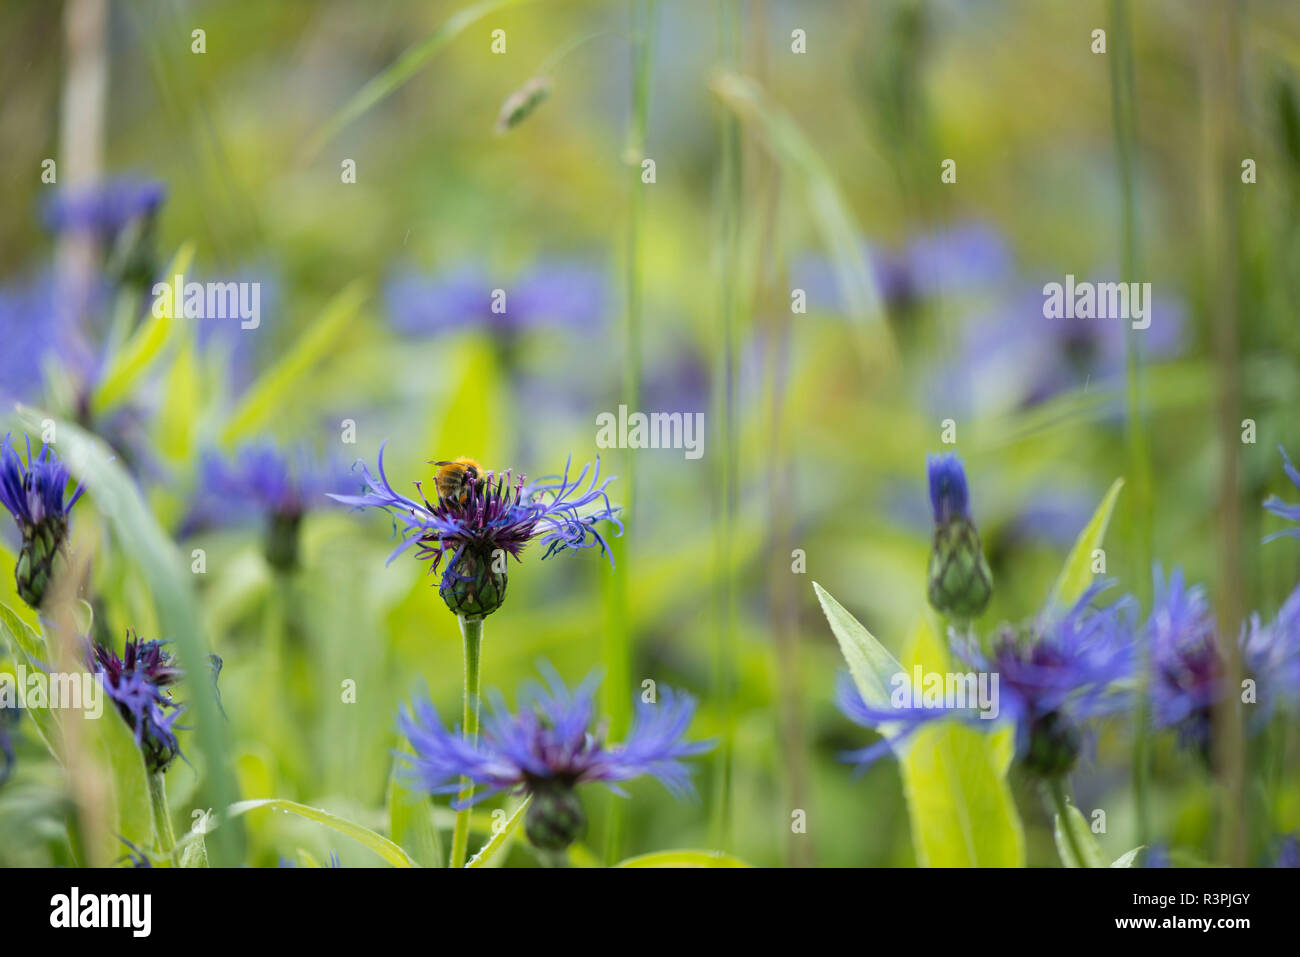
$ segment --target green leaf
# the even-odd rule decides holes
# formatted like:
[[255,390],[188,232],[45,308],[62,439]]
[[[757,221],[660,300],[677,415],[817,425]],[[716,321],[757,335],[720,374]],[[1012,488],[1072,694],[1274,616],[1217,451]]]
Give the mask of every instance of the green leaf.
[[[433,806],[424,794],[408,790],[402,783],[398,765],[395,764],[390,779],[388,806],[390,822],[390,833],[394,842],[404,849],[422,867],[443,867],[446,861],[439,833],[434,823]],[[403,742],[402,749],[410,753],[409,743]]]
[[719,851],[697,850],[671,850],[646,854],[626,859],[614,866],[621,868],[748,868],[750,865],[739,859]]
[[[122,348],[114,354],[91,400],[92,410],[97,416],[111,409],[135,391],[141,378],[148,370],[170,340],[175,324],[177,309],[174,303],[169,315],[155,316],[151,308],[148,316]],[[163,275],[168,282],[176,275],[184,273],[193,259],[194,247],[191,242],[181,246]]]
[[338,341],[367,297],[362,281],[354,281],[332,298],[326,305],[320,317],[313,321],[307,333],[251,386],[241,402],[233,412],[222,433],[221,440],[229,446],[258,431],[282,409],[288,406],[301,380],[312,372],[323,359],[335,353]]
[[50,664],[49,655],[43,637],[39,634],[11,608],[0,601],[0,633],[6,636],[16,649],[20,650],[27,659],[29,664],[47,668]]
[[456,12],[428,37],[408,50],[391,66],[370,80],[329,119],[325,125],[309,142],[305,152],[309,157],[314,155],[343,128],[405,84],[430,60],[461,32],[482,17],[529,0],[481,0]]
[[[1072,805],[1068,805],[1068,825],[1083,857],[1082,863],[1076,858],[1065,833],[1060,813],[1054,816],[1054,833],[1055,843],[1063,866],[1070,868],[1086,867],[1091,868],[1101,868],[1107,866],[1106,858],[1102,849],[1081,812]],[[1136,855],[1136,851],[1129,853]]]
[[482,868],[502,849],[524,815],[529,804],[532,796],[528,795],[518,806],[505,823],[495,830],[486,844],[466,863],[465,868]]
[[104,760],[110,775],[112,787],[112,806],[115,810],[114,826],[103,837],[108,843],[103,849],[106,859],[118,858],[124,849],[116,835],[122,836],[140,848],[154,846],[153,817],[148,775],[143,756],[131,729],[111,701],[103,695],[104,712],[99,720],[84,720],[86,746],[92,754],[97,752]]
[[1146,845],[1140,845],[1122,855],[1109,865],[1112,868],[1132,868],[1137,860],[1139,854],[1144,849]]
[[226,810],[226,818],[233,818],[257,809],[268,808],[293,814],[326,825],[366,846],[395,867],[409,868],[419,866],[401,847],[379,834],[361,825],[323,810],[282,799],[272,799],[245,800],[232,805]]
[[201,833],[195,840],[188,842],[182,847],[178,848],[179,852],[179,867],[184,868],[209,868],[209,863],[206,850],[206,843]]
[[1053,588],[1047,603],[1048,607],[1070,607],[1083,595],[1092,583],[1094,575],[1092,568],[1094,550],[1101,548],[1116,501],[1124,483],[1123,478],[1117,478],[1112,484],[1092,517],[1077,539]]
[[[917,861],[923,867],[1023,867],[1025,856],[1023,828],[1005,777],[1010,745],[1003,729],[989,732],[952,721],[938,721],[915,732],[899,761]],[[952,670],[948,651],[938,634],[932,615],[924,614],[912,631],[903,660],[909,668],[919,664],[925,672],[945,673]]]
[[900,662],[872,636],[868,630],[814,580],[813,587],[850,670],[850,674],[864,701],[873,707],[886,708],[890,706],[891,683],[896,675],[905,672]]

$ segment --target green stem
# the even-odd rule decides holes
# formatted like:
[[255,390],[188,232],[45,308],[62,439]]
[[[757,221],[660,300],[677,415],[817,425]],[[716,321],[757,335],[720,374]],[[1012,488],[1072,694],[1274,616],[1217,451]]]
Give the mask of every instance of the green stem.
[[[1112,0],[1110,70],[1113,130],[1121,195],[1121,233],[1122,281],[1137,282],[1139,267],[1137,214],[1134,167],[1135,135],[1133,59],[1126,0]],[[1129,531],[1138,569],[1136,592],[1150,604],[1150,578],[1154,548],[1153,512],[1150,453],[1141,410],[1140,367],[1137,333],[1130,325],[1126,334],[1126,367],[1127,441],[1132,490]],[[1139,844],[1150,843],[1149,776],[1150,767],[1148,686],[1150,667],[1146,646],[1142,646],[1135,714],[1133,773]]]
[[175,846],[175,838],[166,796],[164,772],[153,772],[148,775],[151,804],[153,813],[155,833],[160,851],[169,856],[173,853]]
[[[642,384],[641,352],[644,278],[644,228],[647,185],[640,181],[641,162],[645,158],[652,87],[653,48],[657,10],[656,0],[631,0],[631,51],[632,107],[624,152],[630,189],[625,260],[626,303],[624,336],[625,348],[620,400],[631,409],[639,409]],[[629,617],[630,542],[617,550],[618,569],[609,589],[608,624],[602,650],[608,676],[605,682],[604,706],[609,718],[608,732],[612,739],[625,733],[631,722],[631,669],[634,627]],[[625,801],[614,798],[608,804],[604,830],[603,853],[609,865],[620,859]],[[636,455],[628,454],[623,461],[623,514],[625,521],[633,521],[637,490]]]
[[1082,868],[1088,866],[1075,836],[1067,802],[1062,777],[1054,777],[1049,781],[1048,785],[1057,814],[1068,845],[1078,867]]
[[[710,827],[711,845],[719,850],[729,846],[731,837],[734,730],[733,690],[735,631],[735,571],[733,558],[739,450],[735,416],[736,346],[740,304],[741,150],[739,119],[733,110],[722,116],[719,173],[720,318],[721,322],[718,415],[724,445],[719,467],[719,533],[716,541],[717,607],[718,620],[713,651],[713,698],[722,720],[721,742],[715,756],[715,782]],[[740,12],[735,0],[731,0],[720,7],[720,56],[729,69],[738,69],[740,40]]]
[[[471,744],[477,742],[479,718],[480,670],[483,619],[458,616],[463,639],[464,679],[462,729],[463,738]],[[450,855],[450,866],[454,868],[463,867],[466,860],[471,814],[471,808],[467,806],[457,812]],[[458,801],[467,802],[472,798],[474,791],[473,782],[467,778],[462,778]]]

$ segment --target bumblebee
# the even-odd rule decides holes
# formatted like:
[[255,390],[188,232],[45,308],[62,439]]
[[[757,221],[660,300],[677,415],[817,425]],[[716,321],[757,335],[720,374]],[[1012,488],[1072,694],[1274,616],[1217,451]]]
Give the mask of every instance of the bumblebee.
[[483,479],[485,469],[476,461],[465,456],[452,461],[441,461],[429,463],[438,467],[435,477],[435,484],[440,500],[448,504],[464,505],[467,501],[472,484]]

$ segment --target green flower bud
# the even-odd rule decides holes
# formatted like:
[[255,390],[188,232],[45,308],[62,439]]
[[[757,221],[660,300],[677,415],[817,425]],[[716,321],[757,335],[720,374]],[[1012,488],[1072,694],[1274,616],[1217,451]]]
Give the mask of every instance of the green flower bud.
[[451,569],[451,574],[445,577],[439,591],[448,608],[455,614],[470,617],[484,618],[499,608],[504,600],[507,583],[504,552],[483,552],[466,545]]
[[60,516],[51,516],[38,524],[24,528],[22,544],[18,560],[15,566],[15,578],[18,594],[32,609],[39,609],[43,601],[54,572],[54,565],[67,532],[67,519]]
[[1071,723],[1058,713],[1054,711],[1035,720],[1030,728],[1028,748],[1022,760],[1023,764],[1028,771],[1043,778],[1055,778],[1068,773],[1076,762],[1080,752],[1080,735]]
[[929,565],[928,596],[930,604],[940,612],[961,618],[975,618],[986,608],[992,594],[992,575],[983,554],[978,533],[973,523],[963,517],[955,517],[946,523],[936,527]]
[[586,827],[586,818],[580,799],[571,785],[565,782],[548,782],[534,787],[532,791],[532,800],[525,817],[525,832],[531,844],[538,849],[548,851],[563,851],[582,836]]
[[303,513],[299,511],[280,511],[272,514],[267,531],[265,542],[265,555],[272,568],[282,572],[289,572],[297,568],[299,557],[299,530]]

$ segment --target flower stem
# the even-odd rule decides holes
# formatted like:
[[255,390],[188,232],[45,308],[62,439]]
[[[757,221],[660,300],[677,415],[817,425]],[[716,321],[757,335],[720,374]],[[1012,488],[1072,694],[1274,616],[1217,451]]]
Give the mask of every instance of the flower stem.
[[166,796],[164,772],[151,772],[148,776],[151,804],[153,813],[155,833],[160,851],[169,856],[173,853],[175,846],[175,838]]
[[[480,660],[483,626],[483,619],[458,616],[463,639],[464,687],[462,726],[464,739],[472,744],[477,741],[479,720]],[[457,814],[454,827],[450,856],[450,866],[454,868],[463,867],[466,861],[471,812],[470,807],[463,807]],[[459,802],[467,802],[473,797],[474,789],[471,779],[462,778],[461,787],[458,797]]]
[[[1136,282],[1140,276],[1134,161],[1135,147],[1134,83],[1131,33],[1126,0],[1111,0],[1111,33],[1113,48],[1110,58],[1112,114],[1121,199],[1121,281]],[[1152,467],[1142,411],[1138,331],[1130,326],[1126,332],[1126,366],[1127,444],[1133,496],[1130,504],[1129,535],[1138,568],[1137,592],[1149,607],[1153,541]],[[1133,772],[1139,843],[1148,844],[1151,834],[1148,786],[1150,768],[1148,683],[1151,668],[1145,645],[1142,649],[1134,721],[1135,738]]]
[[1048,785],[1061,827],[1066,837],[1066,841],[1078,867],[1082,868],[1088,866],[1076,838],[1069,812],[1069,808],[1063,784],[1063,778],[1058,776],[1049,780]]

